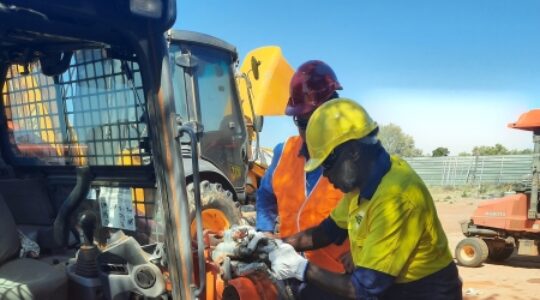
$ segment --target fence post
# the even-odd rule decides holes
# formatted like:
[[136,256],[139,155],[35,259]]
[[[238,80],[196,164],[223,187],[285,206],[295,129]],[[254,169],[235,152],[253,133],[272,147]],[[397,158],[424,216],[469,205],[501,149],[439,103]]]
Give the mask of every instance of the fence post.
[[504,166],[504,162],[505,156],[502,156],[501,158],[501,162],[499,172],[498,181],[497,179],[497,184],[501,184],[501,180]]
[[457,186],[456,185],[457,174],[457,170],[458,166],[457,157],[454,157],[453,162],[454,162],[453,183],[453,187]]

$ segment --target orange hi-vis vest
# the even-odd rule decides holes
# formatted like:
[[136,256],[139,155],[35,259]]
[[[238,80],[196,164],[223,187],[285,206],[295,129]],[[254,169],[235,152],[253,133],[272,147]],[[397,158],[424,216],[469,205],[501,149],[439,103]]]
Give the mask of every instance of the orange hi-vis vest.
[[[304,168],[306,158],[300,154],[303,143],[302,137],[296,136],[288,139],[284,145],[282,154],[273,174],[272,188],[276,197],[280,222],[279,231],[281,237],[286,237],[320,224],[330,213],[342,198],[344,194],[332,185],[325,176],[321,176],[309,195],[307,195],[306,184],[306,175]],[[345,272],[339,257],[349,250],[349,242],[345,241],[341,246],[332,244],[319,250],[305,252],[306,257],[312,263],[333,272]]]

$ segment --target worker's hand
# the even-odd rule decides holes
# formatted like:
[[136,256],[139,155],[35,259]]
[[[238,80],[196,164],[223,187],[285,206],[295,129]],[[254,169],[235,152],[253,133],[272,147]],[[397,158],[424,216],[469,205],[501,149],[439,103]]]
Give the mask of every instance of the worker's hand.
[[278,243],[276,248],[269,253],[269,258],[271,262],[273,270],[277,279],[282,280],[290,278],[295,278],[301,281],[304,281],[304,276],[308,263],[307,259],[306,259],[296,252],[294,248],[290,244],[282,243]]
[[341,255],[340,260],[347,274],[353,273],[355,268],[354,262],[350,251],[348,251]]

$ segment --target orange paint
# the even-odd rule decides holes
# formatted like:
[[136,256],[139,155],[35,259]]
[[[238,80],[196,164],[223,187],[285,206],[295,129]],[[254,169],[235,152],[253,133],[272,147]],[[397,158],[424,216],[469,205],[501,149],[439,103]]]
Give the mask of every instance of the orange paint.
[[483,227],[495,228],[515,231],[540,232],[540,220],[530,220],[527,218],[527,214],[529,203],[527,195],[522,193],[509,196],[498,199],[485,201],[478,206],[472,218],[475,225],[479,225]]

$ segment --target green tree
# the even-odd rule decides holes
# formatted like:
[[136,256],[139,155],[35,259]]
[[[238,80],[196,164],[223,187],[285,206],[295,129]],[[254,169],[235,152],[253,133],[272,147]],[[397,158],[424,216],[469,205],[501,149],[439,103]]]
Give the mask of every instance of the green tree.
[[447,147],[438,147],[432,151],[432,156],[435,157],[448,156],[450,152]]
[[391,154],[396,154],[403,157],[407,157],[422,156],[422,150],[415,148],[415,143],[413,137],[403,132],[400,126],[390,123],[391,124],[379,126],[380,128],[378,136],[386,150]]
[[473,148],[472,153],[473,155],[478,156],[500,155],[505,155],[509,154],[509,152],[507,148],[500,144],[496,144],[495,146],[477,146]]
[[509,154],[513,155],[528,154],[532,154],[533,152],[533,150],[531,149],[525,149],[519,150],[515,149],[510,151],[509,150]]

